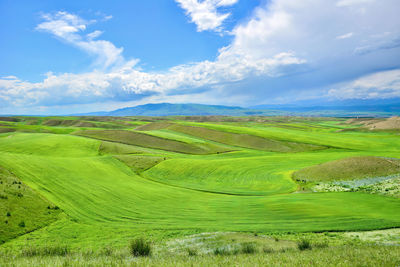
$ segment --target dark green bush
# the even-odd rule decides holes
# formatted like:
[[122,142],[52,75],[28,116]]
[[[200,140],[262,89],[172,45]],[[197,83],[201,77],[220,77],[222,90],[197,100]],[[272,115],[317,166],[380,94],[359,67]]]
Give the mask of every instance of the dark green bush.
[[132,241],[131,242],[129,248],[132,255],[136,257],[141,256],[149,256],[151,253],[151,246],[150,242],[147,241],[142,238],[139,238]]
[[302,251],[304,250],[308,250],[312,249],[312,247],[310,241],[306,240],[307,239],[304,239],[300,240],[297,244],[298,249]]
[[22,221],[17,225],[20,227],[25,227],[25,223],[26,222]]

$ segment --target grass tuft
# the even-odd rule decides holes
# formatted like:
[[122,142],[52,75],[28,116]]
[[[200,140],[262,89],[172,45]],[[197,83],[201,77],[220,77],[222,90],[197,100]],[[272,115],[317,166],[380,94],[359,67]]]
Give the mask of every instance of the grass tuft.
[[151,246],[150,242],[147,241],[142,238],[139,238],[132,241],[131,242],[129,247],[130,251],[130,252],[134,257],[143,256],[150,256],[151,254]]
[[245,254],[253,254],[257,252],[257,249],[255,244],[250,242],[246,242],[241,244],[241,252]]

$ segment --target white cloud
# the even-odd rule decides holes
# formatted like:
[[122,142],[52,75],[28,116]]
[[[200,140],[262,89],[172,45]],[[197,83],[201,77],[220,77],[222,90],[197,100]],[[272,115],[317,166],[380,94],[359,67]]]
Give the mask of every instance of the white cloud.
[[400,97],[400,69],[396,69],[394,70],[378,72],[373,74],[367,75],[350,82],[341,85],[336,88],[329,90],[329,96],[341,99],[364,99],[385,98],[389,98]]
[[103,32],[98,30],[96,30],[88,34],[87,35],[88,39],[89,39],[91,40],[96,38],[100,36]]
[[225,7],[230,6],[236,4],[239,0],[202,0],[204,1],[196,0],[174,0],[180,4],[181,8],[185,10],[187,15],[191,17],[191,22],[196,23],[198,32],[209,30],[217,31],[221,31],[221,26],[224,20],[226,20],[230,15],[230,13],[219,13],[217,9],[220,7]]
[[115,64],[121,64],[123,61],[122,53],[124,48],[118,48],[110,42],[105,40],[92,40],[101,35],[102,31],[95,31],[88,34],[87,39],[83,37],[81,33],[87,29],[87,26],[96,21],[87,21],[76,15],[61,11],[58,12],[53,14],[45,14],[41,17],[46,21],[39,24],[36,28],[38,30],[48,32],[96,57],[96,66],[103,68],[107,68]]
[[350,33],[347,33],[336,37],[336,39],[346,39],[350,38],[354,35],[351,31]]
[[107,15],[105,16],[104,17],[105,22],[106,21],[111,19],[114,17],[111,15]]

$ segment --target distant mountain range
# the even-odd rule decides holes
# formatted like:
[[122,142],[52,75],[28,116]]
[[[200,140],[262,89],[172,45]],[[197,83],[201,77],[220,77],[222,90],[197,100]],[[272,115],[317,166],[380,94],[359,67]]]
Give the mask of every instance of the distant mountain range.
[[397,103],[384,104],[380,103],[374,106],[372,103],[357,104],[347,103],[339,105],[326,105],[316,106],[294,105],[271,105],[255,106],[250,108],[246,108],[235,106],[192,104],[172,104],[168,103],[150,104],[141,105],[119,109],[108,112],[97,112],[81,114],[73,114],[83,116],[178,116],[176,115],[193,116],[222,115],[227,116],[261,116],[284,115],[313,116],[330,116],[343,117],[366,116],[387,116],[400,115],[400,101]]

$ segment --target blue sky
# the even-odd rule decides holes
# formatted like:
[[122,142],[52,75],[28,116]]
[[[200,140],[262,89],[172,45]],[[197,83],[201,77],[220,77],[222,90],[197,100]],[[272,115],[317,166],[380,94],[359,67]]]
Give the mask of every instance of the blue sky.
[[400,96],[400,5],[397,0],[270,0],[158,0],[136,1],[0,1],[0,113],[21,114],[63,114],[115,109],[139,104],[163,102],[217,104],[247,106],[303,102],[314,103],[354,100],[392,99]]

